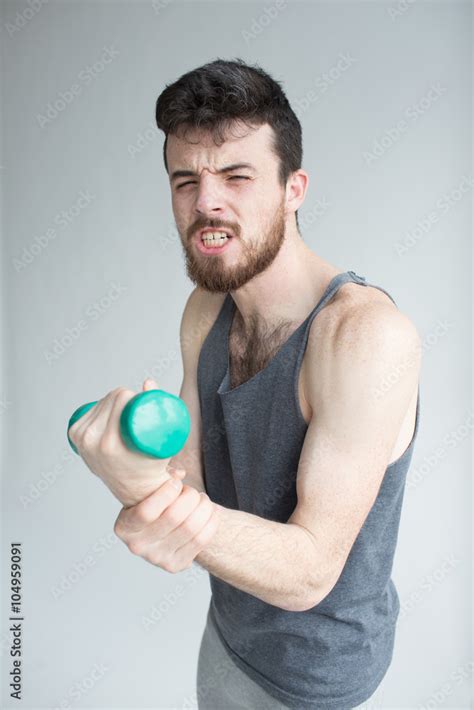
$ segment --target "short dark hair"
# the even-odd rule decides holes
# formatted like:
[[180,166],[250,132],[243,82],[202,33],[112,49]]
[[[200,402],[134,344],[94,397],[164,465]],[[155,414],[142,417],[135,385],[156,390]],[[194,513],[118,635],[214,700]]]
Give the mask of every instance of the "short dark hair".
[[[178,128],[200,128],[211,131],[214,142],[218,146],[225,141],[225,131],[233,121],[238,120],[257,126],[268,123],[273,130],[272,149],[279,161],[278,181],[284,188],[290,174],[302,167],[302,132],[300,122],[292,109],[280,84],[256,64],[250,65],[240,59],[230,60],[216,59],[184,74],[172,84],[167,85],[156,101],[156,121],[158,128],[165,133],[163,155],[165,167],[168,173],[166,154],[168,134],[178,134]],[[295,211],[296,223],[298,228],[298,215]]]

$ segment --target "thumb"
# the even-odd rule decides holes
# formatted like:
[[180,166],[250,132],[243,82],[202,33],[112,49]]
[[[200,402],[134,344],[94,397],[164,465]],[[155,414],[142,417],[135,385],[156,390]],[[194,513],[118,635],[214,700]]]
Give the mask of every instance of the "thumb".
[[155,380],[151,378],[146,378],[143,384],[143,390],[145,391],[158,388],[158,386]]

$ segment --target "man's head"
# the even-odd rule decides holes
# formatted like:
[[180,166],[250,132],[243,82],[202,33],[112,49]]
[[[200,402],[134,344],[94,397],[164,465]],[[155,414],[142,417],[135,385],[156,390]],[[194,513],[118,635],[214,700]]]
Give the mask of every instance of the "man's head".
[[[229,61],[217,60],[185,74],[164,90],[157,100],[156,117],[158,127],[165,132],[163,155],[171,186],[173,211],[182,243],[188,276],[193,282],[210,291],[226,292],[238,289],[267,268],[276,257],[288,233],[298,234],[297,208],[304,199],[307,177],[301,169],[302,153],[301,126],[279,84],[260,68],[246,65],[242,60]],[[199,231],[211,227],[229,233],[231,237],[218,252],[203,244]]]

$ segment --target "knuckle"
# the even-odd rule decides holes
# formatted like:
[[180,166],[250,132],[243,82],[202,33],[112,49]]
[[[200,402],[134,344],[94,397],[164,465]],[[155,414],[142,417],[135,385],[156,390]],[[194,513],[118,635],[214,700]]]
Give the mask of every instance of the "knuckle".
[[164,519],[167,525],[174,529],[176,527],[182,522],[183,517],[183,513],[180,513],[172,508],[168,508],[170,509],[165,510],[161,517]]
[[189,536],[194,537],[200,528],[199,523],[193,516],[190,516],[182,523],[181,528],[186,535]]
[[[188,520],[191,515],[199,505],[202,499],[198,491],[192,487],[184,485],[179,495],[174,502],[169,505],[163,512],[161,517],[165,519],[166,523],[173,528],[183,525],[182,529],[186,532],[194,532],[188,527],[189,523]],[[173,488],[176,494],[177,491]]]
[[186,498],[187,502],[195,508],[200,503],[202,499],[200,493],[194,488],[190,486],[183,486],[183,494]]
[[138,505],[135,510],[135,518],[138,522],[146,525],[151,523],[154,519],[154,516],[149,506],[147,505]]
[[96,437],[94,429],[92,427],[88,427],[82,435],[80,443],[83,448],[90,449],[95,443]]
[[213,510],[213,505],[211,501],[207,497],[203,496],[201,500],[200,504],[196,510],[196,514],[200,513],[199,514],[199,518],[202,524],[206,522],[211,517]]
[[132,540],[127,543],[127,546],[129,550],[132,554],[140,556],[143,551],[144,551],[144,547],[142,542],[138,540]]
[[203,496],[202,499],[201,506],[202,504],[202,509],[207,512],[208,512],[210,516],[215,509],[215,505],[213,503],[207,496]]
[[166,561],[162,561],[160,565],[163,569],[169,573],[174,574],[179,571],[177,567],[176,563],[171,560],[164,560]]
[[154,564],[153,559],[153,558],[150,553],[150,552],[145,551],[144,553],[140,555],[142,559],[151,564]]
[[198,547],[204,546],[207,543],[209,535],[206,531],[206,528],[204,528],[196,534],[194,538],[194,540]]
[[183,486],[179,489],[177,489],[173,483],[173,479],[169,479],[165,488],[165,490],[170,497],[173,498],[177,498],[183,491]]
[[103,436],[99,443],[98,448],[101,454],[111,455],[114,451],[114,444],[112,439],[108,436]]
[[203,501],[198,507],[193,510],[183,522],[181,526],[183,530],[192,535],[194,535],[198,532],[209,516],[206,512],[206,509]]
[[203,530],[208,524],[212,516],[211,502],[206,499],[202,499],[201,505],[182,523],[182,529],[195,540],[196,540]]

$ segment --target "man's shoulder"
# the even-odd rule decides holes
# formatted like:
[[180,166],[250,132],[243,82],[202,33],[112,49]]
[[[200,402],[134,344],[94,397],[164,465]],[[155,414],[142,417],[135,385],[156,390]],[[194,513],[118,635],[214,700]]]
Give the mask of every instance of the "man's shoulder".
[[415,330],[415,326],[408,317],[396,305],[387,294],[374,286],[369,285],[365,286],[349,281],[341,286],[329,304],[323,308],[311,324],[308,347],[315,348],[328,346],[332,347],[350,344],[349,340],[366,338],[372,334],[376,336],[395,327],[402,338],[405,333]]
[[188,296],[183,314],[182,334],[182,338],[192,338],[202,344],[217,318],[221,309],[227,293],[219,293],[209,292],[197,285]]
[[304,372],[305,390],[308,394],[307,399],[311,402],[310,394],[319,388],[318,384],[328,380],[330,373],[341,372],[340,367],[349,368],[354,361],[372,360],[374,367],[377,359],[391,360],[391,356],[397,354],[402,361],[406,358],[419,359],[421,348],[421,340],[416,328],[411,319],[397,307],[387,294],[372,286],[363,286],[350,282],[341,287],[334,298],[313,320],[311,324],[304,360]]

